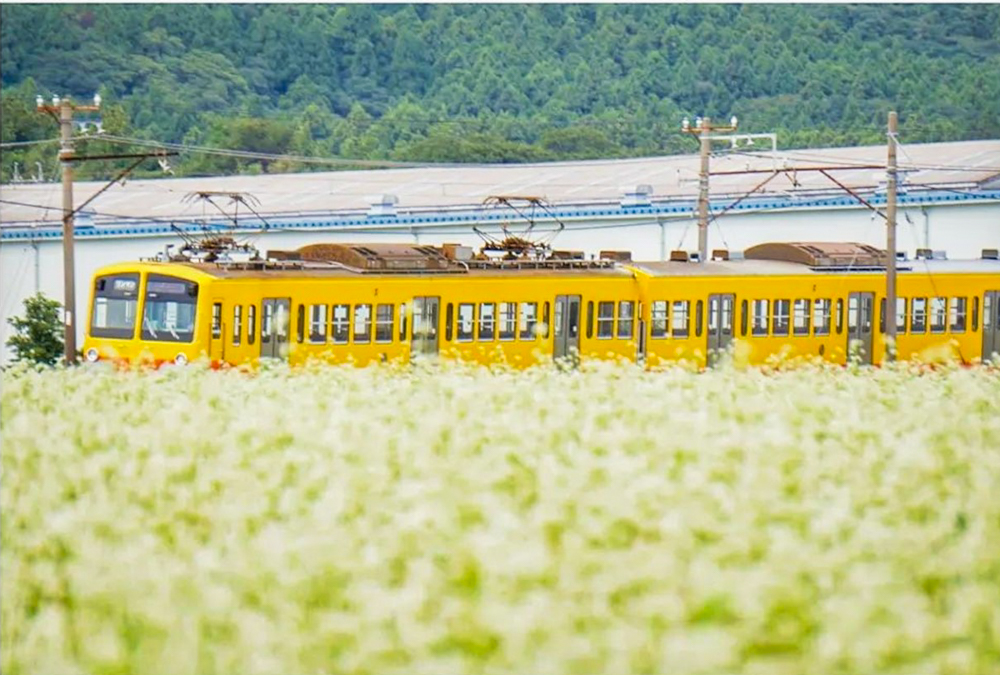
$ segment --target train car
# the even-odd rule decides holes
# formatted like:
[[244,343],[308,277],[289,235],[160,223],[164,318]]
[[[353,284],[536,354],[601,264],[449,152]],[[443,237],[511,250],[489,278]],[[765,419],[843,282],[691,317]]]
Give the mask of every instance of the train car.
[[[314,359],[335,363],[407,362],[424,356],[525,366],[560,358],[621,358],[654,366],[680,359],[708,367],[737,341],[751,364],[775,357],[817,357],[844,364],[851,353],[867,364],[886,360],[885,256],[880,250],[857,244],[796,243],[762,245],[748,249],[740,260],[719,251],[711,262],[697,263],[676,252],[668,262],[591,259],[555,252],[544,257],[486,258],[460,246],[417,246],[402,244],[316,245],[289,252],[271,252],[265,260],[180,260],[125,263],[102,268],[95,275],[83,351],[87,361],[112,360],[158,364],[207,358],[215,365],[253,364],[264,358],[299,363]],[[896,312],[899,358],[954,359],[971,364],[1000,350],[1000,262],[985,255],[980,261],[919,260],[900,264]]]
[[[857,243],[767,243],[747,249],[740,260],[729,260],[727,252],[719,250],[712,261],[692,263],[682,251],[669,262],[636,263],[644,309],[643,320],[648,327],[646,355],[651,364],[684,358],[708,366],[735,341],[742,341],[746,360],[760,364],[779,354],[782,358],[815,357],[842,364],[851,356],[863,363],[882,363],[887,358],[885,277],[886,259],[884,251]],[[979,260],[956,261],[923,259],[898,262],[896,312],[896,357],[928,361],[953,360],[970,363],[1000,351],[1000,310],[1000,262],[990,250]]]

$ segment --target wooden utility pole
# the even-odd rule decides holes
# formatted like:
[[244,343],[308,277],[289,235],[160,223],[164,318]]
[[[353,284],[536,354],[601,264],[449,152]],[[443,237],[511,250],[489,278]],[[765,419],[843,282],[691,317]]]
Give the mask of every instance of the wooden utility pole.
[[697,118],[694,128],[690,125],[686,117],[682,124],[682,131],[693,134],[698,136],[700,141],[700,159],[698,213],[698,235],[699,263],[705,263],[708,258],[709,191],[709,180],[710,172],[709,168],[711,145],[712,140],[724,140],[728,137],[720,136],[713,137],[711,132],[731,132],[737,129],[738,119],[733,115],[728,126],[712,126],[710,118]]
[[75,110],[88,111],[98,111],[100,106],[100,96],[95,96],[93,106],[77,106],[67,97],[61,99],[54,97],[51,105],[45,105],[39,96],[36,101],[38,111],[45,112],[58,117],[61,144],[59,154],[62,172],[63,242],[64,303],[64,331],[65,361],[67,365],[75,364],[77,359],[75,322],[76,317],[75,306],[74,210],[73,205],[73,162],[75,158],[75,149],[73,139],[73,115]]
[[896,221],[897,199],[897,113],[890,110],[888,116],[887,185],[886,225],[887,231],[886,315],[886,340],[889,346],[885,358],[890,361],[895,360],[897,331],[896,316],[897,293],[896,288]]

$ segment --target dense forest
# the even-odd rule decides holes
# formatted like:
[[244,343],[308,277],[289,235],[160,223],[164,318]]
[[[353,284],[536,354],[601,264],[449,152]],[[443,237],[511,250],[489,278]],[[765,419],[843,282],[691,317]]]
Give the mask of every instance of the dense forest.
[[[1000,137],[1000,5],[173,5],[7,5],[0,6],[2,62],[2,142],[2,178],[10,181],[15,161],[25,179],[40,165],[48,178],[56,172],[55,145],[20,143],[57,136],[56,123],[35,111],[35,95],[103,96],[103,131],[120,136],[296,156],[407,161],[528,161],[693,152],[696,141],[678,132],[681,117],[703,115],[724,119],[736,113],[747,132],[777,132],[781,148],[882,143],[887,110],[899,109],[903,139],[912,142]],[[177,175],[290,171],[332,167],[295,161],[247,159],[187,152],[172,162]],[[108,175],[116,165],[92,163],[80,168],[83,176]],[[87,140],[86,152],[126,151],[108,141]]]

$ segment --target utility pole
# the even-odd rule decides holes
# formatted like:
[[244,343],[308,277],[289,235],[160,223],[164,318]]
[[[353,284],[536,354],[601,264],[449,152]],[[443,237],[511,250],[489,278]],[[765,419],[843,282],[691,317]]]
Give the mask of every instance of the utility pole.
[[895,360],[897,331],[896,318],[897,295],[896,290],[896,222],[897,200],[897,113],[891,110],[888,115],[887,184],[887,195],[886,216],[887,238],[886,312],[886,340],[890,346],[885,357],[889,361]]
[[94,105],[76,105],[67,97],[53,97],[51,105],[45,105],[41,96],[36,98],[37,110],[57,117],[60,125],[60,147],[59,156],[62,172],[63,240],[64,308],[64,329],[65,361],[68,366],[76,363],[75,292],[73,180],[73,162],[75,158],[75,150],[73,140],[73,111],[97,111],[100,107],[100,95],[94,95]]
[[726,136],[711,136],[712,132],[729,132],[736,131],[738,123],[737,117],[733,115],[728,126],[721,125],[713,127],[709,118],[696,118],[695,126],[691,127],[688,118],[684,119],[682,123],[682,132],[698,135],[700,142],[700,163],[698,209],[698,233],[699,263],[704,264],[708,258],[708,244],[709,180],[710,173],[709,164],[712,140],[726,140]]

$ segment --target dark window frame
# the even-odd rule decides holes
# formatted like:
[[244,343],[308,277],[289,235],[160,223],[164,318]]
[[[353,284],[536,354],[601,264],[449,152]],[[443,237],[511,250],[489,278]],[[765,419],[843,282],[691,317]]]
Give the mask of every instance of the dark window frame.
[[[492,302],[486,302],[484,303],[479,303],[479,320],[477,323],[477,340],[484,342],[492,342],[496,340],[497,328],[497,304]],[[484,328],[488,325],[488,330],[484,332]],[[483,311],[489,306],[489,311]]]
[[[352,331],[352,316],[351,305],[346,303],[338,303],[331,306],[330,319],[330,339],[333,344],[345,345],[349,343]],[[338,309],[342,309],[345,316],[338,318],[337,316]]]
[[[459,303],[456,318],[457,322],[456,335],[456,341],[464,343],[472,342],[475,336],[476,318],[476,303]],[[463,311],[468,312],[471,308],[471,317],[468,322],[468,330],[463,330]]]
[[[374,323],[376,344],[392,344],[395,331],[395,305],[392,303],[378,303],[375,308],[375,319]],[[385,317],[385,310],[388,309],[388,318]]]
[[[354,344],[371,344],[372,340],[373,324],[373,307],[371,303],[358,303],[353,305],[351,314],[352,320],[351,342]],[[367,308],[367,316],[364,320],[364,331],[359,331],[359,310]]]
[[233,308],[233,319],[232,346],[241,346],[242,330],[242,305],[236,304]]
[[[616,338],[626,340],[633,339],[635,332],[635,301],[631,300],[622,300],[618,302],[616,322]],[[628,318],[623,318],[625,308],[628,308]]]
[[[664,339],[668,337],[669,333],[670,301],[666,300],[655,300],[651,302],[650,315],[650,335],[651,339]],[[662,328],[658,328],[658,322],[661,327]]]

